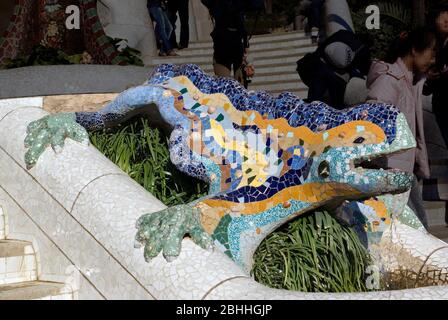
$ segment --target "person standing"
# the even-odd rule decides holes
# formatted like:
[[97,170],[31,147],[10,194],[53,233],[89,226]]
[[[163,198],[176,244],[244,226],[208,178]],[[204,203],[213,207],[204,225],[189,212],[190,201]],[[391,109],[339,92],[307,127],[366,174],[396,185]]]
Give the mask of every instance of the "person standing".
[[430,72],[428,76],[428,79],[425,85],[425,94],[428,95],[433,94],[432,102],[433,110],[437,122],[442,133],[442,135],[446,145],[448,146],[448,127],[445,122],[445,115],[447,110],[448,94],[448,4],[439,7],[436,13],[434,20],[438,41],[438,49],[435,66]]
[[[180,50],[188,48],[189,42],[189,0],[168,0],[168,5],[169,19],[172,26],[174,30],[171,35],[170,40],[172,47]],[[180,39],[179,43],[177,42],[175,29],[176,29],[177,14],[179,15],[180,21]]]
[[311,31],[311,35],[312,43],[316,43],[318,42],[319,34],[323,26],[322,23],[322,15],[324,8],[325,0],[312,0],[309,9],[309,27]]
[[[438,7],[435,13],[433,21],[435,25],[435,29],[438,37],[438,50],[435,67],[431,71],[428,77],[428,80],[425,85],[425,94],[428,95],[432,94],[432,109],[446,147],[448,147],[448,127],[445,122],[447,110],[448,92],[448,4],[445,4]],[[446,210],[445,217],[445,221],[448,226],[448,210]]]
[[213,41],[214,52],[213,57],[214,63],[213,63],[215,75],[219,76],[230,77],[233,68],[234,78],[244,85],[244,79],[242,67],[244,58],[247,54],[249,45],[247,31],[246,31],[244,14],[245,4],[243,0],[202,0],[202,3],[207,6],[214,21],[214,28],[211,34]]
[[151,18],[155,21],[156,25],[155,30],[157,40],[160,42],[160,49],[159,56],[177,56],[172,47],[169,40],[173,29],[167,15],[166,10],[166,3],[162,0],[148,0],[147,5]]
[[368,101],[380,102],[396,105],[405,116],[409,126],[417,142],[417,147],[400,154],[387,157],[387,166],[411,173],[415,176],[410,193],[408,205],[412,208],[424,226],[428,227],[427,216],[423,205],[422,194],[419,184],[419,179],[429,178],[430,174],[424,131],[422,96],[425,77],[435,60],[436,44],[437,44],[435,32],[425,28],[419,28],[407,33],[402,33],[399,39],[391,49],[385,62],[379,61],[373,62],[367,79],[368,95]]
[[350,31],[344,30],[339,30],[322,43],[315,52],[307,54],[297,62],[297,71],[301,79],[309,88],[307,101],[322,101],[334,108],[338,109],[342,109],[346,108],[344,98],[346,90],[347,84],[351,79],[356,78],[365,79],[369,71],[371,63],[370,49],[363,39]]

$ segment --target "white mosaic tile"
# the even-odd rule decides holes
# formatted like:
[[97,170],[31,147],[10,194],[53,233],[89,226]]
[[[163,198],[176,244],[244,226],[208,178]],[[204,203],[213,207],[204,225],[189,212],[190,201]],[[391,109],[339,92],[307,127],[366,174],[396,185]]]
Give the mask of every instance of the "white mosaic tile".
[[57,202],[22,168],[0,149],[0,184],[21,206],[32,218],[35,222],[45,233],[81,271],[86,278],[107,298],[112,299],[151,299],[152,295],[140,285],[136,281],[128,271],[116,260],[105,249],[84,226],[79,223]]
[[[386,255],[388,250],[396,252],[407,252],[414,260],[419,262],[416,266],[420,267],[424,262],[428,266],[437,269],[448,269],[448,244],[426,232],[417,230],[412,228],[397,221],[393,221],[395,222],[387,229],[382,238],[381,244]],[[406,266],[402,264],[406,261],[397,261],[402,267]],[[407,266],[412,270],[416,265],[409,266]]]
[[27,97],[23,98],[18,98],[4,99],[0,99],[0,108],[9,107],[17,107],[15,108],[24,107],[42,107],[43,105],[43,97]]
[[361,293],[311,293],[297,292],[267,288],[251,279],[238,278],[224,283],[216,288],[205,297],[206,300],[420,300],[424,299],[433,300],[448,300],[448,286],[443,286],[429,287],[405,290],[385,291]]
[[[124,174],[119,168],[112,163],[102,154],[97,149],[92,146],[87,147],[70,139],[66,139],[66,144],[61,153],[57,154],[50,147],[43,153],[35,167],[30,170],[33,175],[67,210],[71,210],[73,204],[80,191],[89,183],[93,180],[101,176],[109,174]],[[20,109],[7,116],[3,122],[0,122],[0,136],[7,136],[8,138],[0,138],[0,144],[21,166],[25,168],[24,161],[24,157],[26,150],[24,144],[26,128],[27,124],[48,114],[43,111],[35,109]],[[14,129],[17,134],[11,135],[6,132],[13,132]],[[66,182],[61,185],[61,181]],[[69,189],[66,185],[70,185]]]
[[7,114],[16,109],[29,107],[36,108],[42,108],[43,106],[43,97],[35,97],[31,98],[27,98],[5,99],[0,99],[0,122]]
[[37,271],[36,260],[34,254],[30,254],[26,255],[17,256],[1,257],[0,260],[0,285],[8,284],[27,281],[32,281],[37,279]]
[[131,179],[124,176],[105,176],[91,183],[80,195],[74,207],[73,214],[111,253],[118,258],[129,271],[133,274],[159,299],[200,299],[212,288],[221,282],[236,276],[244,276],[243,272],[228,258],[218,250],[212,251],[203,250],[187,239],[183,240],[181,255],[174,261],[169,263],[160,255],[149,263],[145,262],[142,249],[134,249],[134,241],[136,232],[135,223],[141,215],[161,210],[166,207]]
[[[16,239],[20,239],[32,242],[34,249],[37,253],[36,257],[37,269],[37,273],[40,280],[45,281],[66,283],[71,274],[67,272],[73,268],[72,264],[49,238],[46,234],[41,231],[26,214],[0,187],[0,202],[4,208],[8,213],[9,219],[13,227],[11,237]],[[76,291],[77,297],[80,296],[82,300],[97,299],[104,299],[96,290],[82,275],[78,275],[70,286]],[[23,279],[11,279],[11,282],[19,282]],[[2,265],[0,261],[0,272],[2,269]],[[81,295],[78,294],[81,289]]]
[[439,286],[435,287],[428,287],[415,289],[403,290],[399,290],[391,291],[391,299],[394,300],[448,300],[448,286]]
[[0,147],[9,153],[21,166],[25,168],[24,158],[26,150],[24,145],[24,141],[26,136],[26,129],[29,123],[43,117],[48,114],[43,109],[37,108],[22,108],[10,113],[0,121]]
[[307,293],[295,291],[272,289],[264,286],[256,282],[250,278],[236,278],[222,284],[209,293],[205,298],[207,300],[347,300],[381,300],[390,298],[390,292],[360,293]]

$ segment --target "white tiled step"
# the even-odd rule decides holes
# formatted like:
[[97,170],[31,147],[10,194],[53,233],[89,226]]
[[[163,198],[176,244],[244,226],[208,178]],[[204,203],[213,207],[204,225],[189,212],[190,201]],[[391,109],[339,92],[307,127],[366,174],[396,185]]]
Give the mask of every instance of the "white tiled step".
[[306,85],[302,82],[298,80],[294,81],[278,81],[259,83],[254,84],[250,84],[249,87],[250,90],[259,91],[265,90],[266,91],[301,91],[306,89],[307,90],[308,89]]
[[[288,41],[275,40],[275,41],[268,42],[256,44],[251,44],[249,49],[252,54],[256,54],[263,51],[273,50],[277,50],[283,52],[291,48],[297,47],[314,46],[309,38],[299,38]],[[178,51],[178,54],[184,56],[203,55],[207,54],[209,55],[213,54],[213,45],[211,42],[210,45],[206,47],[200,48],[190,48]]]
[[[302,57],[307,53],[315,51],[315,46],[306,46],[304,47],[297,47],[289,49],[284,52],[281,50],[274,50],[262,51],[254,53],[253,56],[255,66],[260,65],[273,65],[283,63],[295,62]],[[153,59],[152,65],[156,65],[168,63],[169,64],[207,64],[211,64],[213,60],[213,54],[207,54],[205,55],[188,56],[166,57],[158,57]]]
[[294,72],[284,73],[274,73],[264,74],[256,73],[252,80],[252,85],[254,85],[268,82],[283,81],[281,82],[289,81],[302,82],[298,74],[299,73],[292,71]]
[[433,226],[429,228],[429,232],[436,237],[440,239],[446,243],[448,243],[448,226],[444,224],[442,225]]
[[0,285],[0,300],[72,300],[73,298],[72,293],[66,290],[64,284],[60,283],[49,282],[35,281],[27,282],[4,285]]
[[277,90],[269,91],[272,95],[277,96],[282,93],[286,91],[289,92],[293,93],[293,94],[302,99],[306,99],[308,95],[308,89],[304,89],[300,90]]
[[426,201],[425,200],[424,205],[427,215],[428,220],[428,224],[431,228],[431,226],[436,226],[445,224],[445,209],[446,205],[444,201]]
[[37,270],[35,253],[32,244],[28,242],[12,240],[0,240],[0,285],[8,284],[27,281],[33,281],[37,279]]
[[431,177],[436,178],[448,178],[448,162],[445,157],[445,159],[440,159],[431,161],[430,165],[431,169]]
[[[264,49],[255,51],[251,50],[250,56],[256,62],[260,59],[289,55],[302,55],[305,53],[312,52],[316,50],[316,46],[310,44],[309,45],[295,46],[290,46],[286,48],[278,48]],[[187,57],[213,57],[213,50],[208,50],[200,54],[188,54],[189,52],[182,51],[178,53],[180,57],[186,58]],[[155,61],[160,61],[172,58],[156,58]]]
[[[296,71],[296,63],[285,63],[274,65],[268,65],[264,66],[256,62],[255,69],[256,67],[256,77],[281,73],[286,74],[286,73],[293,74],[298,78],[298,74]],[[213,76],[213,67],[211,63],[207,64],[199,64],[198,66],[205,72]],[[150,66],[153,68],[156,66]],[[297,60],[300,58],[298,56]]]
[[[258,44],[265,43],[269,43],[279,41],[288,41],[302,38],[306,38],[305,32],[288,32],[284,33],[277,33],[257,36],[253,36],[250,40],[251,47]],[[206,48],[212,46],[212,41],[210,40],[205,41],[193,42],[189,44],[189,49],[200,48]]]
[[[275,65],[262,66],[257,63],[256,63],[255,67],[257,76],[264,75],[276,74],[281,73],[287,73],[292,74],[292,73],[298,76],[298,72],[297,74],[296,69],[297,67],[295,62],[293,63],[286,63]],[[297,61],[299,58],[298,56]]]

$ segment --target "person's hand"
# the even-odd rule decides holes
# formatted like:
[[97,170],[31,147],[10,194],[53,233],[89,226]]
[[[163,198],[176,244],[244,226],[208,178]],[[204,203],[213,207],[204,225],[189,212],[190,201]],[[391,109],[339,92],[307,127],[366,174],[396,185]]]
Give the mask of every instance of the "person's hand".
[[447,66],[440,72],[441,76],[447,76],[448,74],[448,66]]
[[427,74],[427,79],[430,80],[436,80],[440,78],[441,76],[441,72],[438,71],[434,69],[430,69]]
[[245,70],[246,76],[250,78],[254,76],[255,74],[255,69],[253,65],[247,65],[245,68]]

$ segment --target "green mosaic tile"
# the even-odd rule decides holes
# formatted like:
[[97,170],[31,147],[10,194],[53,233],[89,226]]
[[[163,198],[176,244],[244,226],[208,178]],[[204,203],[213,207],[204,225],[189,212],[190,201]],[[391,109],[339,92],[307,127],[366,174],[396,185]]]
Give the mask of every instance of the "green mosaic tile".
[[220,122],[224,120],[224,115],[221,114],[220,113],[216,119],[216,121]]

